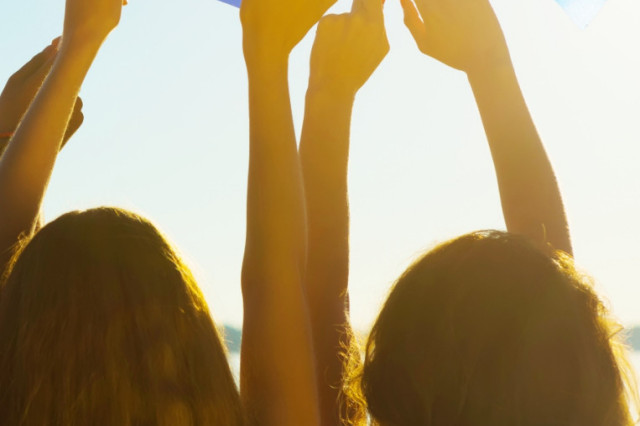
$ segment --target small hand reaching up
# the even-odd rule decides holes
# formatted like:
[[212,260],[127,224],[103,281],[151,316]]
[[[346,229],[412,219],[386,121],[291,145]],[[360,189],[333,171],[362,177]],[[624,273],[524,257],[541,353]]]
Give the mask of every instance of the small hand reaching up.
[[384,24],[383,5],[382,0],[354,0],[351,13],[336,15],[327,15],[319,23],[316,37],[311,56],[310,75],[310,90],[318,88],[341,91],[345,93],[354,95],[364,84],[377,68],[389,51],[389,45]]
[[405,23],[422,52],[447,65],[462,71],[469,72],[478,67],[503,63],[510,60],[506,42],[499,23],[491,5],[488,0],[414,0],[400,0],[404,11]]

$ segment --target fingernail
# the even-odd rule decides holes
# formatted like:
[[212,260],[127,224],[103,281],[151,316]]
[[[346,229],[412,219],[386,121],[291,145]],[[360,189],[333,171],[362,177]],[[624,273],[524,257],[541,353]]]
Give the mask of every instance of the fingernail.
[[57,37],[58,38],[53,39],[51,45],[57,50],[59,46],[61,40],[61,36]]

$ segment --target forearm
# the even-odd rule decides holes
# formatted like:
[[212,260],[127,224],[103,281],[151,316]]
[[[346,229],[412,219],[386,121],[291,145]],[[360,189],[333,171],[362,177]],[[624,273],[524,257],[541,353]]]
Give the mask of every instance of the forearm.
[[484,68],[480,67],[467,73],[481,115],[493,159],[497,177],[504,216],[508,231],[528,236],[541,247],[546,247],[549,243],[555,249],[572,252],[568,226],[558,185],[551,165],[530,115],[510,61],[506,60],[498,65]]
[[[261,254],[268,250],[271,258],[282,258],[288,262],[293,262],[302,274],[306,248],[306,229],[302,181],[289,98],[286,62],[249,66],[250,142],[250,153],[247,207],[247,246],[244,256],[251,257],[254,252]],[[269,268],[274,262],[263,260],[261,255],[254,261]]]
[[321,306],[329,299],[344,295],[347,288],[349,248],[348,244],[349,228],[349,217],[347,183],[350,125],[354,99],[352,95],[335,95],[325,90],[315,90],[310,88],[306,100],[305,114],[300,147],[300,159],[303,171],[307,211],[308,249],[306,274],[323,278],[317,288],[307,285],[306,290],[312,292],[311,301]]
[[302,181],[289,98],[286,60],[280,61],[273,60],[265,62],[248,62],[250,117],[250,157],[247,208],[247,237],[243,270],[244,325],[241,374],[242,395],[251,418],[263,425],[315,425],[318,421],[317,397],[315,389],[315,376],[309,320],[302,287],[302,280],[306,251],[306,228]]
[[63,46],[50,73],[20,124],[0,161],[0,223],[0,245],[3,252],[14,243],[20,234],[30,232],[34,226],[47,185],[81,85],[99,47],[98,43],[79,46]]
[[348,317],[349,235],[349,216],[347,186],[350,123],[354,96],[335,94],[325,88],[316,90],[311,83],[307,93],[305,114],[300,147],[300,157],[304,178],[308,226],[308,245],[307,266],[305,274],[305,286],[310,314],[318,376],[318,388],[323,426],[340,424],[340,410],[345,408],[338,403],[343,375],[343,361],[340,355],[350,343],[351,336]]

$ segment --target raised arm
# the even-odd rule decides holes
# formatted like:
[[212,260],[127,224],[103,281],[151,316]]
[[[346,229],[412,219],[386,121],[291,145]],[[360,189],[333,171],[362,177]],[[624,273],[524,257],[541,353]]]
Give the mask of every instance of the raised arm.
[[467,73],[482,119],[493,159],[497,177],[504,216],[508,231],[528,236],[542,248],[552,247],[571,254],[572,250],[568,227],[560,193],[553,170],[534,125],[520,89],[500,25],[488,0],[415,0],[401,0],[405,15],[405,22],[422,52],[452,67]]
[[[26,64],[9,78],[0,96],[0,159],[8,146],[10,140],[50,71],[57,55],[59,42],[59,37],[42,51],[36,55]],[[63,147],[83,123],[84,117],[82,111],[83,101],[78,96],[62,143]],[[7,241],[0,249],[0,273],[4,268],[11,255],[10,247],[15,241]],[[38,214],[34,225],[37,229],[42,223],[42,215]]]
[[351,344],[348,312],[349,238],[349,217],[347,187],[347,176],[351,115],[356,93],[378,66],[389,50],[386,34],[381,0],[355,0],[351,13],[325,16],[320,22],[311,56],[310,76],[300,148],[300,157],[304,178],[308,225],[308,248],[305,284],[314,340],[322,423],[327,426],[340,424],[340,419],[350,415],[348,404],[338,404],[343,365],[341,352]]
[[67,0],[63,38],[50,72],[17,129],[0,161],[0,239],[0,250],[5,254],[21,234],[30,233],[34,227],[58,151],[62,145],[81,85],[102,43],[109,33],[118,24],[123,0]]
[[288,61],[290,52],[335,0],[243,0],[240,13],[243,26],[243,45],[249,83],[250,151],[247,203],[247,233],[242,275],[244,319],[241,363],[241,394],[252,424],[280,426],[318,425],[319,416],[309,317],[302,285],[306,259],[306,222],[302,179],[290,103],[288,83]]

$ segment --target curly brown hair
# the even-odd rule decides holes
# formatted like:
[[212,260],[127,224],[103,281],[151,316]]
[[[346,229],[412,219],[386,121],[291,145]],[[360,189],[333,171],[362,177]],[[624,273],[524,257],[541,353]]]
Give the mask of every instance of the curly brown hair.
[[[498,231],[481,231],[462,236],[436,247],[412,265],[396,282],[369,336],[363,365],[350,370],[345,391],[348,400],[361,406],[375,425],[394,426],[512,426],[628,426],[632,424],[629,402],[636,399],[634,379],[620,334],[621,327],[610,316],[605,306],[595,293],[590,279],[577,271],[570,257],[563,253],[545,254],[524,238]],[[366,415],[359,415],[351,424],[366,424]]]

